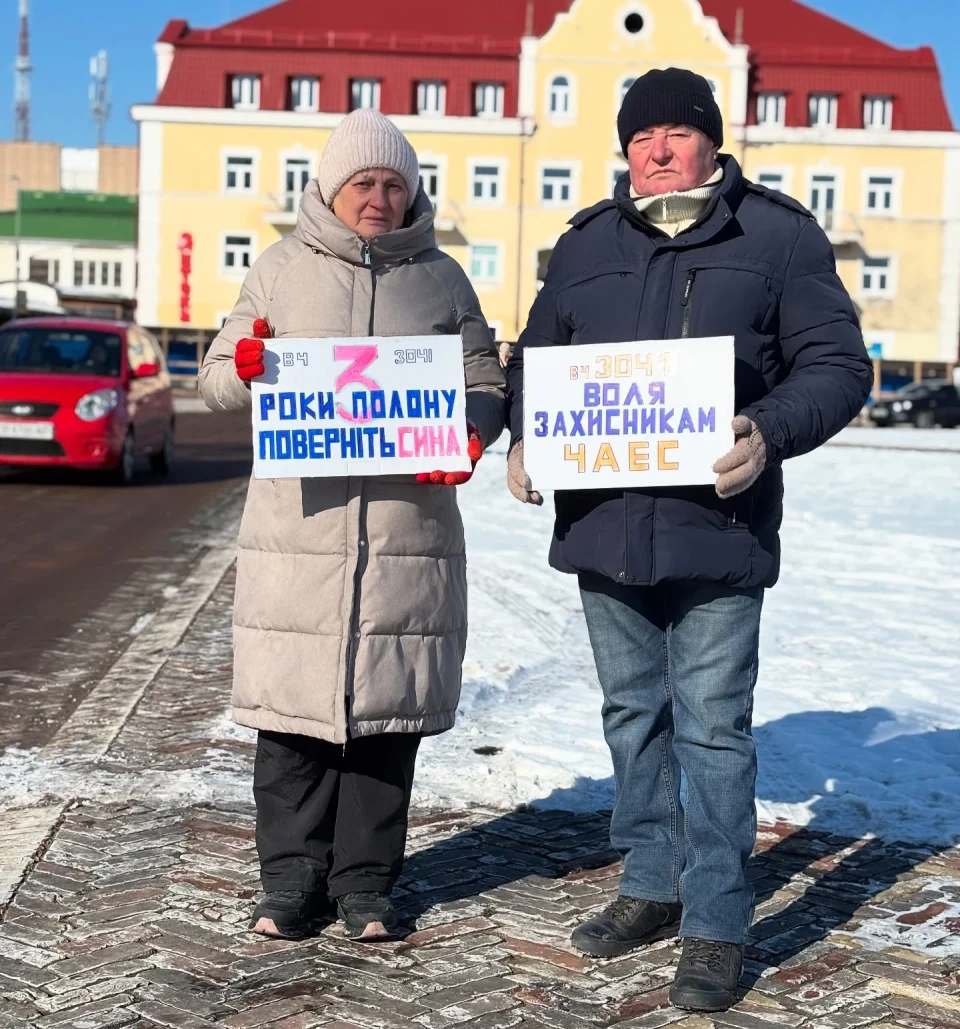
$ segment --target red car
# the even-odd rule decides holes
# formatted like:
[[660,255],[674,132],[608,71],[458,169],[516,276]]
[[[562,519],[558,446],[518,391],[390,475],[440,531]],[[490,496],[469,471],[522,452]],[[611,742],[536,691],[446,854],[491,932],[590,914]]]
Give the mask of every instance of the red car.
[[130,483],[139,457],[148,457],[154,472],[167,472],[173,460],[175,419],[171,385],[160,347],[151,335],[135,324],[67,317],[19,319],[0,326],[0,465],[55,466],[106,472],[117,482]]

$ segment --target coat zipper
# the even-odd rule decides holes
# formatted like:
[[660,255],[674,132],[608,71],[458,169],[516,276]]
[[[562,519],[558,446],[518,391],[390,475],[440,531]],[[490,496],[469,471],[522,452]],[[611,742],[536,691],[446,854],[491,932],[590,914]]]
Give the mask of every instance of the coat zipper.
[[681,338],[685,338],[689,335],[691,315],[692,309],[691,296],[696,274],[696,269],[691,269],[687,275],[682,301],[683,315]]
[[[345,738],[343,750],[345,756],[349,737],[351,689],[356,688],[354,682],[356,659],[359,642],[357,636],[359,629],[360,585],[364,563],[368,558],[365,536],[365,505],[361,486],[358,540],[358,561],[354,584],[354,598],[349,627],[349,658],[346,677],[344,702],[345,708]],[[371,249],[369,241],[361,237],[361,265],[371,272],[371,297],[368,336],[374,336],[374,326],[376,291],[376,274],[372,266]]]

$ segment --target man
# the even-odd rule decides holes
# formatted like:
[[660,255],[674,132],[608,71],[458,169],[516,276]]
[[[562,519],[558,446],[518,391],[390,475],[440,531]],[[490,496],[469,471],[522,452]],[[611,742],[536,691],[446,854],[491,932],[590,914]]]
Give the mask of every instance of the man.
[[[577,576],[604,699],[603,722],[618,786],[610,838],[625,860],[619,899],[575,931],[572,944],[587,955],[614,956],[679,931],[684,947],[671,994],[672,1004],[692,1010],[724,1010],[736,1001],[744,944],[753,915],[753,893],[744,871],[755,840],[755,751],[751,728],[762,595],[778,579],[783,460],[819,447],[855,417],[872,387],[872,372],[852,304],[838,277],[829,241],[807,210],[791,199],[747,181],[733,156],[721,156],[723,121],[706,79],[685,70],[651,70],[630,88],[618,117],[619,136],[629,167],[611,199],[578,214],[556,246],[545,281],[508,368],[512,432],[507,484],[519,501],[543,503],[523,468],[523,354],[527,347],[732,335],[736,342],[734,445],[715,465],[716,487],[558,492],[550,564]],[[681,769],[687,784],[681,801]]]

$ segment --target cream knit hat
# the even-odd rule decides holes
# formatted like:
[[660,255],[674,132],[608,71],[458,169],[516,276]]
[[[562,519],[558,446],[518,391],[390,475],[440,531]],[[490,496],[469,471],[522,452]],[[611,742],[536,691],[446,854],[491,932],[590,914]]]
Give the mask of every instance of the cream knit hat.
[[340,189],[358,172],[374,168],[388,168],[400,174],[406,182],[409,191],[408,208],[412,206],[419,188],[419,166],[417,156],[412,146],[400,130],[380,112],[372,109],[358,109],[349,114],[332,133],[320,159],[317,177],[321,197],[329,208]]

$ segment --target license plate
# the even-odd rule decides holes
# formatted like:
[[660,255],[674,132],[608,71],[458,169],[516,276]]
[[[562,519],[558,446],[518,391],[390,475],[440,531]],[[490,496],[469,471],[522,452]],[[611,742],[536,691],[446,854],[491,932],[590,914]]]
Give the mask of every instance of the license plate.
[[0,421],[0,438],[28,439],[33,440],[54,440],[54,424],[50,422],[10,422]]
[[872,410],[875,417],[882,417],[884,418],[889,416],[889,412],[888,408],[884,407],[876,407]]

